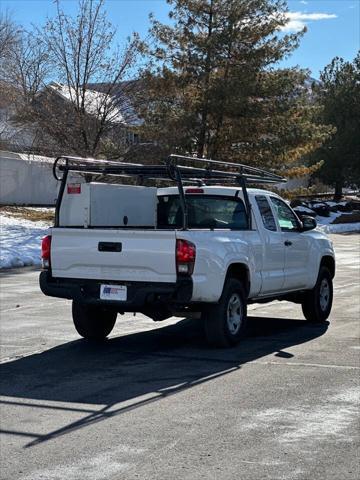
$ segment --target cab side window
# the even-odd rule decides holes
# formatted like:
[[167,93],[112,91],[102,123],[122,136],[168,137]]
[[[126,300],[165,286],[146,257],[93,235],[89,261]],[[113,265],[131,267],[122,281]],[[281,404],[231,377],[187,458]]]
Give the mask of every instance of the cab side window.
[[266,196],[261,195],[257,195],[255,198],[257,205],[261,215],[264,226],[267,230],[274,231],[278,230],[277,229],[276,224],[271,208],[267,199]]
[[280,227],[282,231],[299,231],[299,224],[298,219],[286,203],[279,199],[275,197],[270,197],[273,205],[274,205],[276,214]]

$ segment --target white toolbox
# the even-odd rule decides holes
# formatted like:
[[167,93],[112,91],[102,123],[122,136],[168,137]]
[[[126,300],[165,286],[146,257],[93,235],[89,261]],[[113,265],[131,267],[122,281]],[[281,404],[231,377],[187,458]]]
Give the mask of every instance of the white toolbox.
[[156,224],[157,198],[157,188],[151,187],[117,185],[93,182],[95,183],[69,183],[66,185],[61,205],[59,218],[60,227],[151,227],[155,228]]

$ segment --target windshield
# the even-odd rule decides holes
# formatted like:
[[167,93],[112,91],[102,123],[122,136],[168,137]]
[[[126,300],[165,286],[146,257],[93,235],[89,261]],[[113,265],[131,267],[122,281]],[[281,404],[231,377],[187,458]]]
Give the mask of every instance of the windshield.
[[[188,211],[188,228],[195,228],[227,229],[244,230],[248,228],[247,218],[245,208],[242,200],[238,198],[196,194],[192,195],[187,194],[186,200]],[[182,212],[178,195],[158,196],[158,228],[182,228],[183,225]]]

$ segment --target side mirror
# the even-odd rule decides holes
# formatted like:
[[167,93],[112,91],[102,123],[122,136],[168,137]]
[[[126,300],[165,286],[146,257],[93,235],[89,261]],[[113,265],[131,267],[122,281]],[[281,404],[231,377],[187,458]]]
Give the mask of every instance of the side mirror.
[[316,228],[317,226],[317,221],[313,217],[303,215],[305,216],[300,216],[300,219],[303,225],[301,231],[308,231]]

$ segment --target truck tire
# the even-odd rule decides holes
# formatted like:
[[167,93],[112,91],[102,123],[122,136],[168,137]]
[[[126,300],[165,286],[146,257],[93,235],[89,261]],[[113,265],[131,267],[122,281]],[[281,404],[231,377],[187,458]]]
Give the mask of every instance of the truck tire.
[[244,290],[241,282],[233,278],[229,278],[226,282],[224,287],[223,292],[218,304],[209,306],[202,314],[205,330],[207,340],[210,345],[217,347],[228,347],[236,345],[244,335],[246,326],[247,311],[247,307]]
[[302,305],[302,311],[307,321],[314,323],[320,323],[325,322],[329,315],[331,310],[333,297],[333,288],[332,277],[329,271],[326,267],[322,266],[319,271],[317,281],[313,289],[306,292]]
[[74,300],[72,304],[72,315],[75,328],[80,335],[86,339],[100,341],[105,339],[111,332],[116,322],[117,312],[100,307],[86,305],[80,302]]

